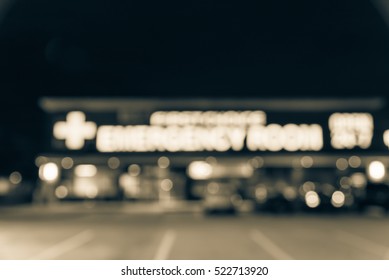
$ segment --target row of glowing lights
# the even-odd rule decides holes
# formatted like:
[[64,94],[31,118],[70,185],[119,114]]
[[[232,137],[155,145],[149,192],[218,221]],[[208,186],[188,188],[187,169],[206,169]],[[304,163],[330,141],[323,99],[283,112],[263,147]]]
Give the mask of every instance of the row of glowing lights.
[[[194,161],[189,165],[188,170],[188,174],[192,179],[203,180],[211,178],[213,172],[213,168],[212,163],[205,161]],[[380,161],[373,161],[368,164],[367,173],[370,179],[375,182],[380,182],[385,178],[386,174],[386,168],[384,164]],[[361,164],[361,160],[358,156],[353,156],[348,159],[341,158],[336,161],[336,166],[339,170],[344,171],[350,166],[354,168],[359,168]],[[301,164],[304,168],[308,168],[312,167],[313,163],[313,159],[309,156],[305,156],[300,159]],[[251,165],[255,168],[260,168],[263,164],[263,160],[260,158],[255,158],[251,161]]]
[[[195,161],[190,164],[188,169],[188,173],[191,178],[201,180],[207,179],[211,177],[213,169],[212,164],[213,160],[209,159],[210,158],[217,160],[209,156],[206,161]],[[356,156],[351,156],[348,160],[344,158],[339,158],[336,162],[336,166],[338,170],[344,171],[349,167],[356,168],[360,167],[362,163],[360,157]],[[310,168],[313,167],[314,162],[312,157],[308,156],[303,156],[302,158],[292,163],[296,167]],[[264,165],[264,160],[260,157],[255,157],[249,161],[249,165],[250,164],[252,168],[260,168]],[[373,170],[374,176],[375,174]],[[375,178],[373,175],[373,179]]]
[[[189,168],[189,175],[194,179],[204,179],[212,174],[212,169],[211,163],[216,161],[216,159],[212,157],[208,157],[206,161],[198,161],[192,162]],[[361,164],[361,160],[358,156],[353,156],[348,159],[341,158],[336,161],[336,167],[340,170],[344,170],[348,168],[348,166],[355,168],[359,167]],[[95,171],[86,171],[94,168],[89,165],[89,167],[79,167],[80,171],[77,172],[77,166],[76,169],[76,175],[83,177],[90,177],[94,176]],[[299,161],[302,167],[309,168],[313,166],[313,161],[312,157],[308,156],[304,156]],[[120,165],[120,160],[116,157],[110,157],[107,162],[108,166],[112,169],[117,169]],[[69,157],[64,157],[61,162],[61,166],[65,169],[71,169],[74,164],[73,160]],[[250,165],[254,168],[260,168],[264,163],[262,158],[258,157],[254,157],[253,159],[249,161]],[[157,163],[160,168],[168,168],[170,164],[170,159],[164,156],[159,158]],[[88,174],[90,173],[94,175],[82,175],[84,174]],[[135,164],[130,166],[133,166],[140,166]],[[134,171],[138,169],[134,167]]]
[[[39,171],[39,176],[41,180],[53,183],[59,179],[59,168],[57,164],[53,162],[41,163],[46,159],[42,158],[38,160],[37,166],[40,162]],[[74,175],[81,178],[91,178],[96,176],[98,171],[96,166],[92,164],[81,164],[74,167]],[[62,199],[68,196],[69,192],[67,186],[61,185],[55,189],[55,194],[58,198]],[[141,171],[139,164],[131,164],[128,168],[128,174],[123,174],[131,177],[135,177],[139,175]],[[98,195],[98,190],[96,186],[89,185],[89,187],[84,187],[85,196],[92,199]],[[162,191],[169,192],[173,189],[173,182],[169,179],[162,179],[160,186]],[[74,164],[73,160],[69,157],[64,157],[61,162],[61,166],[65,169],[69,169],[73,168]],[[112,169],[117,169],[120,165],[120,160],[114,156],[108,159],[107,165]],[[168,168],[170,164],[170,160],[166,157],[160,157],[157,163],[160,168]],[[121,185],[125,188],[128,184],[126,182],[128,178],[122,175],[120,178]]]
[[[305,195],[305,201],[308,207],[313,208],[315,208],[319,206],[321,202],[318,193],[314,191],[308,191]],[[331,203],[334,207],[338,208],[342,207],[345,203],[345,194],[340,191],[336,191],[332,194],[331,199]]]
[[[313,182],[307,181],[300,187],[299,191],[305,202],[307,206],[311,208],[315,208],[319,206],[321,202],[319,194],[315,190],[315,185]],[[327,194],[324,192],[326,196],[331,196],[331,203],[334,207],[339,208],[345,205],[349,205],[350,200],[350,196],[339,190],[333,192],[334,187],[327,185],[331,187],[330,190],[327,189]],[[256,200],[262,203],[266,202],[268,195],[268,191],[264,184],[260,184],[255,191]],[[283,189],[282,193],[285,199],[292,201],[296,199],[298,195],[297,191],[292,187],[290,186]]]
[[[95,198],[98,194],[98,188],[94,185],[90,185],[86,189],[84,185],[84,187],[83,192],[85,196],[92,199]],[[68,188],[63,185],[59,185],[61,186],[56,187],[55,192],[56,197],[60,199],[62,199],[68,196],[69,192]],[[160,189],[166,193],[169,193],[173,188],[173,184],[172,180],[168,179],[165,179],[161,180],[160,185]],[[138,193],[138,189],[131,184],[126,184],[126,182],[121,182],[122,187],[124,188],[126,192],[134,193]]]
[[[212,170],[213,168],[211,164],[205,161],[193,161],[188,168],[188,175],[193,179],[208,179],[212,174]],[[40,178],[45,181],[55,181],[59,175],[59,169],[56,163],[51,162],[40,165],[39,174]],[[386,167],[381,161],[372,161],[368,166],[367,172],[371,180],[377,182],[383,180],[386,174]],[[97,171],[96,166],[89,164],[77,165],[75,169],[75,174],[80,177],[92,177],[96,175]],[[360,166],[360,158],[353,156],[348,161],[343,158],[337,160],[336,165],[338,169],[343,170],[347,168],[348,164],[355,168]],[[120,160],[115,157],[108,158],[108,166],[113,169],[119,168]],[[66,156],[61,162],[62,167],[65,169],[69,169],[73,167],[73,160]],[[166,157],[160,157],[158,160],[158,166],[161,168],[165,168],[169,167],[170,163],[169,159]],[[19,172],[15,172],[10,175],[10,180],[16,184],[21,181],[21,176]],[[130,165],[129,169],[129,173],[139,175],[140,170],[138,165]],[[257,159],[252,162],[255,167],[260,167],[263,163]],[[304,156],[301,161],[304,165],[308,165],[307,160]]]
[[[375,182],[381,182],[385,178],[386,174],[386,167],[382,162],[378,161],[372,161],[368,166],[367,173],[371,180]],[[319,206],[321,202],[319,195],[316,191],[312,190],[308,190],[304,196],[305,202],[307,206],[311,208],[315,208]],[[335,191],[331,197],[331,203],[334,207],[339,208],[345,205],[346,198],[345,194],[341,191]],[[347,177],[342,177],[341,181],[345,179]]]
[[[205,161],[194,161],[189,166],[188,172],[190,177],[194,179],[205,179],[212,175],[212,167],[210,163],[217,161],[214,157],[210,157]],[[37,157],[36,164],[40,169],[40,178],[45,181],[52,181],[57,179],[59,172],[58,167],[54,162],[46,163],[47,159],[43,157]],[[85,165],[76,166],[75,172],[79,177],[93,177],[96,172],[92,165]],[[71,169],[74,165],[73,159],[69,157],[66,157],[61,160],[61,166],[65,169]],[[310,156],[305,156],[300,159],[301,166],[305,168],[310,168],[313,164],[313,160]],[[110,157],[107,162],[108,166],[112,169],[117,169],[120,165],[120,160],[116,157]],[[260,168],[263,164],[263,159],[259,157],[255,157],[249,161],[250,165],[254,168]],[[163,156],[158,159],[158,166],[161,168],[168,168],[170,164],[169,158]],[[346,169],[348,165],[347,160],[342,158],[337,160],[336,166],[341,170]],[[359,157],[354,156],[349,159],[350,166],[355,167],[358,161],[360,166],[360,161]]]
[[[134,194],[138,193],[139,189],[138,190],[138,185],[134,183],[132,175],[128,176],[128,174],[123,174],[119,180],[119,185],[124,189],[126,194],[129,193]],[[97,197],[99,191],[97,186],[93,184],[86,185],[84,184],[81,191],[85,197],[92,199]],[[169,193],[173,188],[173,180],[166,178],[160,181],[160,188],[162,192]],[[57,198],[62,199],[68,196],[69,192],[68,187],[64,186],[65,185],[61,185],[55,188],[55,194]]]
[[[204,179],[212,174],[212,165],[203,161],[195,161],[190,164],[188,170],[189,175],[194,179]],[[42,180],[52,182],[57,180],[59,176],[59,169],[56,163],[50,162],[41,165],[39,171],[39,175]],[[386,175],[386,169],[384,164],[379,161],[374,161],[369,164],[367,172],[371,180],[378,182],[383,180]],[[96,165],[86,164],[75,166],[74,172],[77,177],[94,177],[97,173]],[[308,191],[305,195],[305,200],[307,205],[312,208],[315,208],[320,205],[320,196],[314,191]],[[341,191],[337,191],[332,194],[331,202],[334,207],[343,207],[345,200],[345,196]],[[131,164],[128,169],[130,176],[138,176],[140,173],[140,167],[136,164]],[[158,166],[161,168],[166,168],[169,166],[170,162],[167,157],[160,157],[158,160]],[[171,179],[167,179],[161,183],[161,188],[165,191],[170,191],[173,186]],[[56,195],[62,198],[68,194],[66,186],[59,186],[56,190]],[[10,180],[16,184],[21,181],[21,174],[13,172],[10,177]],[[74,166],[71,158],[64,158],[61,163],[62,167],[65,165],[69,169]],[[110,158],[108,161],[108,166],[117,168],[120,164],[117,158]],[[350,157],[349,163],[353,162]],[[262,164],[257,163],[257,167]],[[337,168],[338,164],[340,158],[337,162]]]
[[[37,164],[39,167],[39,176],[41,180],[45,181],[52,182],[57,180],[59,176],[59,167],[55,162],[50,162],[42,163],[46,160],[43,158],[37,158]],[[97,167],[92,164],[82,164],[75,166],[74,171],[76,176],[81,177],[94,177],[97,173]],[[61,160],[61,166],[65,169],[70,169],[74,167],[73,159],[69,157],[66,157]],[[170,163],[169,158],[163,156],[158,159],[157,163],[159,168],[165,169],[169,167]],[[120,160],[116,157],[112,157],[108,159],[107,164],[111,169],[115,169],[119,168],[120,164]],[[128,168],[130,175],[134,176],[138,176],[140,173],[140,166],[136,164],[131,164]]]

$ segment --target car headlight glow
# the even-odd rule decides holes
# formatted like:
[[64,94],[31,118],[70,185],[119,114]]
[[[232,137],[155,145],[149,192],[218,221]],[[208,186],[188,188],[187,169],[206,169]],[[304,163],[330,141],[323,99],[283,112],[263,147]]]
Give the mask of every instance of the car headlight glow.
[[308,191],[305,196],[305,201],[308,207],[313,208],[315,208],[319,206],[320,204],[320,199],[318,194],[314,191]]
[[339,191],[335,191],[332,195],[331,200],[332,205],[337,208],[338,208],[342,207],[345,203],[345,196],[343,192]]

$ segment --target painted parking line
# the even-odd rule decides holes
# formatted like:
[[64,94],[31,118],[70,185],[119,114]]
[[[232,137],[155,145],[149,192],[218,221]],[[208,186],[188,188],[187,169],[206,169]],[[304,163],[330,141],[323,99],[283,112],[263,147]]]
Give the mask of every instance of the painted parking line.
[[269,238],[263,233],[260,231],[256,229],[251,231],[250,234],[251,239],[259,246],[275,259],[282,260],[292,260],[293,258],[286,252]]
[[64,254],[71,251],[76,249],[91,241],[94,237],[93,231],[89,230],[85,230],[81,232],[62,241],[52,246],[33,256],[29,259],[55,259]]
[[155,260],[164,260],[168,259],[170,252],[174,244],[174,242],[176,238],[176,233],[172,230],[167,230],[163,236],[158,248],[154,257]]
[[353,247],[371,254],[379,256],[384,259],[389,259],[389,248],[381,244],[377,243],[373,241],[346,231],[340,230],[335,231],[335,236],[337,240],[347,244]]

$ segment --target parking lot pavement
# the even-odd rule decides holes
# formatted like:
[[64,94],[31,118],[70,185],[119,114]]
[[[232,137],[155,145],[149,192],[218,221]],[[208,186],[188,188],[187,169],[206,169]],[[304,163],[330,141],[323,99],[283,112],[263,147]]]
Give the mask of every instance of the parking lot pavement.
[[129,214],[124,211],[88,211],[81,213],[68,210],[67,214],[33,212],[28,215],[3,213],[0,219],[0,259],[389,259],[389,218],[385,216],[329,215],[264,215],[266,214],[228,216],[224,215],[206,216],[200,212],[162,213],[135,213]]

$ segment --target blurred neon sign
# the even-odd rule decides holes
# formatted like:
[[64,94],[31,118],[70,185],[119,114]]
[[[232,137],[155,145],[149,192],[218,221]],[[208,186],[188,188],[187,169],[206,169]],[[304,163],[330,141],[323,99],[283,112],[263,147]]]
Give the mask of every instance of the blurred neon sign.
[[226,151],[231,149],[238,151],[243,149],[246,133],[244,128],[236,127],[238,128],[219,127],[221,126],[211,127],[187,126],[182,127],[178,126],[167,126],[169,127],[140,125],[130,126],[117,126],[102,126],[98,129],[96,146],[99,151],[104,152],[141,152],[164,151],[174,152],[181,151]]
[[289,124],[283,126],[276,124],[271,124],[266,126],[260,125],[247,127],[239,127],[217,126],[211,127],[189,126],[167,126],[169,127],[140,125],[130,126],[102,126],[98,128],[96,146],[99,151],[104,152],[141,152],[164,151],[174,152],[183,151],[217,151],[221,152],[230,150],[239,151],[243,150],[245,146],[252,151],[279,151],[283,149],[290,151],[319,151],[323,146],[322,128],[316,124],[311,125],[301,124],[303,125]]
[[367,113],[335,113],[330,116],[329,121],[329,126],[331,134],[331,144],[333,148],[338,149],[352,149],[358,147],[365,149],[370,147],[373,136],[373,131],[374,127],[373,118],[371,114]]
[[[56,139],[64,140],[67,148],[73,150],[83,149],[86,140],[96,140],[96,149],[101,152],[143,152],[166,151],[170,152],[225,151],[240,151],[244,150],[253,151],[319,151],[323,149],[324,143],[323,130],[321,125],[314,123],[289,123],[285,124],[267,123],[267,116],[265,112],[259,110],[245,111],[233,111],[157,111],[150,114],[149,124],[135,125],[104,125],[98,126],[95,122],[87,121],[84,113],[79,111],[68,112],[65,121],[60,121],[54,124],[53,134]],[[374,126],[372,114],[366,113],[335,113],[329,116],[328,122],[332,147],[336,149],[351,149],[358,147],[365,149],[371,146]],[[384,134],[383,138],[385,145],[389,147],[389,129]]]
[[320,151],[323,147],[323,135],[321,126],[317,124],[299,124],[301,125],[293,124],[287,124],[283,126],[276,124],[270,124],[266,126],[254,126],[249,128],[247,135],[247,146],[249,150],[254,151],[258,150],[265,151],[279,151],[283,149],[289,151]]
[[68,149],[77,150],[83,148],[85,140],[90,140],[94,138],[96,134],[96,123],[88,121],[86,121],[86,117],[84,113],[79,111],[74,111],[68,113],[66,117],[66,121],[60,121],[55,124],[53,130],[54,137],[61,140],[65,140],[65,144]]
[[293,151],[317,151],[323,148],[323,138],[321,125],[315,124],[288,124],[284,125],[274,124],[266,124],[266,113],[262,111],[171,111],[165,112],[159,111],[153,113],[150,118],[150,125],[105,125],[98,128],[96,140],[97,150],[101,152],[146,152],[163,151],[174,152],[185,151],[189,152],[198,151],[217,151],[222,152],[230,150],[240,151],[246,148],[251,151],[278,151],[282,150]]
[[190,125],[211,126],[244,126],[260,124],[266,124],[266,113],[262,111],[257,110],[255,111],[167,111],[158,111],[151,114],[150,121],[150,125],[165,126],[175,126],[173,125],[182,126]]

